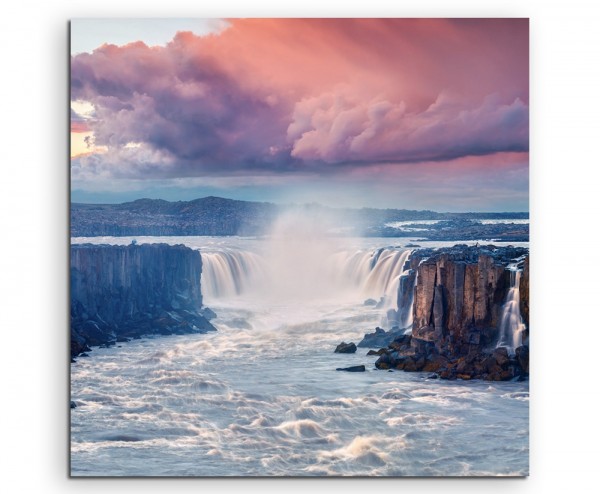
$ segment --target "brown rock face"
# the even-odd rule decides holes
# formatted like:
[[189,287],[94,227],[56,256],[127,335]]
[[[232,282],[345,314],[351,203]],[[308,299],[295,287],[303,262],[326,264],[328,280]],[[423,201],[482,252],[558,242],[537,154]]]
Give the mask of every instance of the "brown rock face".
[[430,325],[433,305],[434,291],[436,283],[436,276],[437,272],[436,265],[431,263],[427,264],[422,264],[418,269],[418,273],[417,284],[415,288],[415,296],[413,308],[413,335]]
[[[381,369],[394,369],[412,372],[433,372],[442,379],[481,379],[493,381],[503,381],[513,379],[526,379],[529,374],[529,347],[524,337],[524,345],[514,349],[516,354],[510,353],[506,347],[495,348],[498,341],[503,308],[511,289],[511,271],[507,268],[527,255],[527,250],[520,247],[473,246],[458,245],[449,248],[437,249],[424,249],[411,256],[410,267],[417,275],[414,293],[412,335],[404,335],[373,354],[379,355],[374,367]],[[520,281],[519,301],[524,321],[528,325],[529,289],[529,258],[525,257],[525,263]]]
[[434,342],[436,348],[440,353],[465,354],[476,348],[481,348],[491,345],[497,334],[498,323],[507,289],[510,284],[510,274],[503,265],[497,264],[491,256],[481,254],[475,263],[456,261],[445,254],[423,262],[418,268],[417,286],[415,290],[413,336],[422,340]]

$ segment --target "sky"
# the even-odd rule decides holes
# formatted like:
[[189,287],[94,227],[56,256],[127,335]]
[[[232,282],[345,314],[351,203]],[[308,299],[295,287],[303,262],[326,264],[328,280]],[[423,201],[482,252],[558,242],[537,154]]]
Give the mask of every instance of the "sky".
[[72,20],[71,27],[71,190],[74,202],[121,202],[146,197],[183,201],[210,195],[240,199],[287,203],[319,202],[330,206],[423,209],[442,211],[529,211],[529,32],[527,19],[160,19],[106,20]]

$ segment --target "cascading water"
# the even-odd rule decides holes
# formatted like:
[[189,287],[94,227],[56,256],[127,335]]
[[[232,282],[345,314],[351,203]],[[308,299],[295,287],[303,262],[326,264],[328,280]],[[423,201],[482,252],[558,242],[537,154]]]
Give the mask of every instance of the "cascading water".
[[[230,250],[202,253],[203,264],[202,285],[203,295],[209,300],[226,298],[253,293],[266,297],[277,298],[280,302],[282,297],[297,302],[299,298],[306,299],[312,295],[316,298],[325,296],[346,297],[362,301],[368,297],[379,301],[377,306],[384,314],[382,325],[390,327],[408,323],[407,319],[411,317],[412,306],[399,310],[398,304],[402,276],[408,272],[408,261],[411,251],[404,249],[382,248],[377,250],[341,251],[331,255],[311,256],[311,265],[297,261],[297,255],[274,261],[273,257],[262,256],[255,253],[238,250]],[[290,292],[290,287],[296,285],[304,288],[309,287],[315,288],[294,291]]]
[[246,291],[249,287],[258,285],[264,282],[267,271],[264,259],[260,256],[252,252],[237,250],[225,250],[216,252],[201,253],[203,263],[202,284],[203,295],[209,299],[237,296]]
[[385,249],[379,256],[363,284],[363,288],[364,292],[373,296],[383,293],[385,308],[390,308],[395,306],[399,285],[399,279],[403,272],[404,265],[410,254],[410,250],[397,251]]
[[[412,331],[414,293],[418,280],[418,271],[414,272],[410,269],[409,260],[407,259],[403,272],[399,279],[397,322],[399,327],[404,329],[408,332]],[[412,277],[414,277],[413,283],[410,283]]]
[[398,282],[403,271],[403,267],[410,254],[410,250],[381,249],[374,251],[338,252],[329,259],[326,272],[342,286],[351,287],[360,297],[384,298],[384,305],[391,307],[395,301],[398,290]]
[[522,334],[525,328],[525,325],[522,319],[520,311],[520,293],[519,288],[522,271],[518,269],[518,263],[509,265],[510,275],[510,288],[502,309],[502,315],[500,321],[499,339],[497,347],[507,347],[509,353],[514,353],[516,348],[522,344]]
[[[398,306],[398,301],[402,299],[400,292],[403,288],[402,277],[406,275],[406,266],[411,250],[380,249],[374,253],[370,253],[369,272],[359,280],[360,291],[364,297],[381,298],[379,305],[383,311],[381,325],[387,328],[398,326],[404,327],[405,319],[401,314],[412,311],[412,307],[404,309]],[[366,265],[363,260],[362,266]]]

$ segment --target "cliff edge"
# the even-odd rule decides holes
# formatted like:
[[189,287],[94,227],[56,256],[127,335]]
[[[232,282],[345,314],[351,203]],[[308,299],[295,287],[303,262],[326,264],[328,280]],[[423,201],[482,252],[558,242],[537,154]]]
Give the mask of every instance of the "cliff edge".
[[[458,245],[450,248],[417,250],[411,255],[410,266],[416,274],[412,307],[413,324],[409,334],[393,334],[394,340],[385,348],[380,349],[376,368],[434,372],[443,378],[502,380],[526,377],[529,371],[528,325],[529,321],[529,254],[526,248]],[[374,336],[367,335],[366,342]]]
[[108,345],[145,335],[199,333],[215,330],[208,320],[198,312],[202,306],[200,279],[202,268],[201,257],[198,252],[182,245],[150,244],[121,246],[81,244],[71,246],[70,267],[71,293],[71,357],[78,355],[95,345]]

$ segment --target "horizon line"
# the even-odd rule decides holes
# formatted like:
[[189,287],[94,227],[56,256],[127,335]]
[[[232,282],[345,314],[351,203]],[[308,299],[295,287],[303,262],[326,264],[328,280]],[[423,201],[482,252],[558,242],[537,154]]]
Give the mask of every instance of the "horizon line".
[[396,208],[389,207],[387,208],[369,207],[365,206],[359,207],[334,207],[325,205],[316,201],[304,203],[279,203],[267,201],[255,201],[240,199],[234,199],[226,197],[211,195],[188,200],[181,200],[175,201],[159,198],[142,197],[133,200],[120,202],[75,202],[70,199],[70,207],[77,205],[86,205],[109,206],[129,204],[139,201],[162,201],[168,203],[188,203],[212,198],[238,202],[264,204],[282,207],[296,207],[317,206],[323,208],[337,210],[362,210],[367,209],[383,211],[388,210],[405,211],[426,212],[440,214],[506,214],[510,215],[519,214],[527,214],[529,217],[530,211],[461,211],[457,212],[445,211],[438,211],[430,209],[418,209]]

